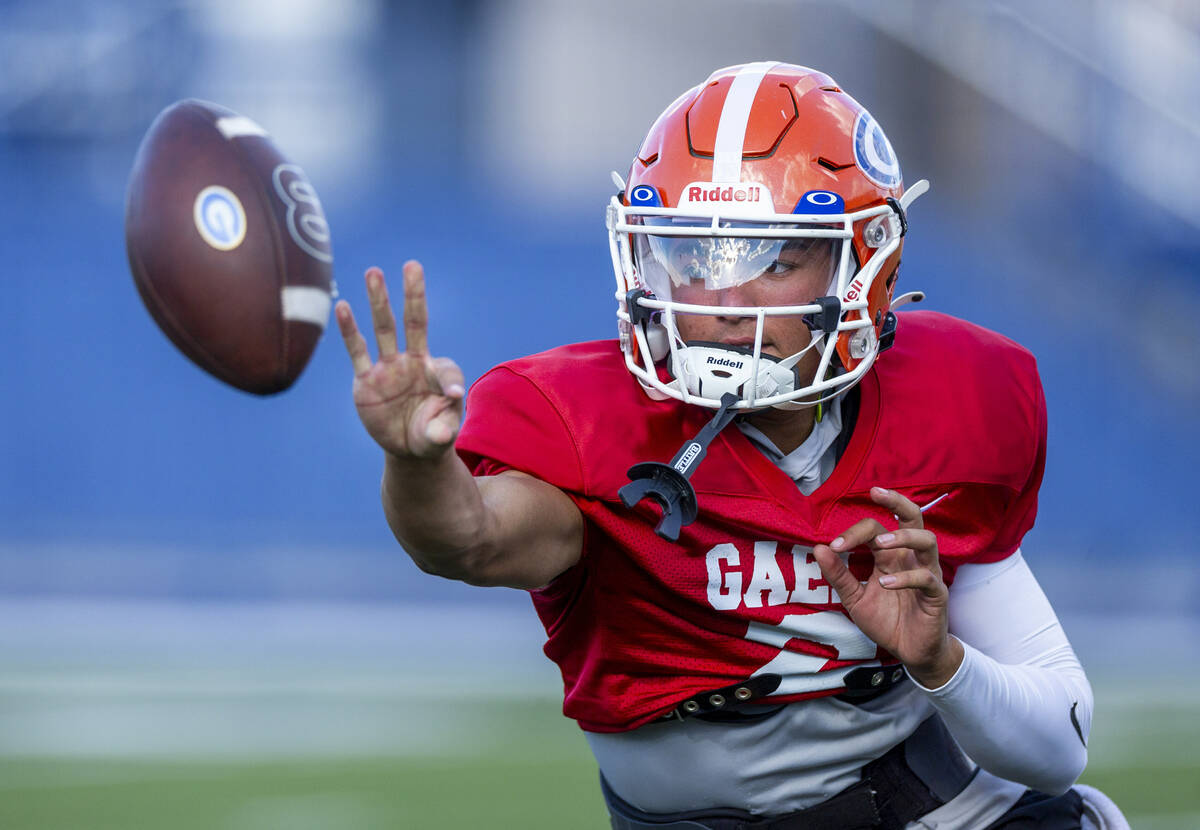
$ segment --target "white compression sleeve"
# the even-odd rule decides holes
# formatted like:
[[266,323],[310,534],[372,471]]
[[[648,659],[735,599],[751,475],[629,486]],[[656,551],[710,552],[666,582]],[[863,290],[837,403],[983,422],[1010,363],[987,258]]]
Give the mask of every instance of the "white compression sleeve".
[[949,594],[949,631],[964,644],[964,661],[953,677],[938,689],[923,689],[964,751],[990,773],[1050,794],[1064,793],[1083,771],[1087,758],[1085,742],[1090,730],[1093,702],[1090,685],[1051,606],[1019,551],[995,564],[960,566]]

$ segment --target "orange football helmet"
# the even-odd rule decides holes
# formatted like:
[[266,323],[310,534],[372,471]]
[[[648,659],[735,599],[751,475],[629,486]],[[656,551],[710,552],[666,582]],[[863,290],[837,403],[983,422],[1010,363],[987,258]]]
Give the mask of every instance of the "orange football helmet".
[[[763,61],[719,70],[672,103],[651,126],[625,181],[613,174],[620,191],[609,203],[607,221],[616,280],[621,342],[628,368],[651,396],[718,408],[723,394],[737,393],[739,409],[798,408],[828,400],[860,380],[894,335],[893,293],[910,203],[929,187],[925,180],[904,191],[899,163],[883,131],[866,110],[823,73],[793,65]],[[683,340],[678,323],[684,315],[756,319],[756,334],[740,343]],[[721,297],[771,297],[765,281],[779,282],[801,266],[821,289],[797,303],[726,304]],[[762,350],[767,317],[790,316],[811,332],[807,346],[793,355],[770,355]],[[801,378],[800,365],[812,374]]]

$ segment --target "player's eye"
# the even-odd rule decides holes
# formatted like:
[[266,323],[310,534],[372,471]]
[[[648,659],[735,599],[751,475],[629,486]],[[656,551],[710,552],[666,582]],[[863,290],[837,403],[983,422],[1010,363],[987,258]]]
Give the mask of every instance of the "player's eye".
[[772,266],[775,270],[770,273],[782,273],[780,269],[787,270],[794,270],[811,268],[823,265],[827,261],[830,254],[830,246],[827,240],[817,239],[795,239],[788,241],[780,252],[777,260]]

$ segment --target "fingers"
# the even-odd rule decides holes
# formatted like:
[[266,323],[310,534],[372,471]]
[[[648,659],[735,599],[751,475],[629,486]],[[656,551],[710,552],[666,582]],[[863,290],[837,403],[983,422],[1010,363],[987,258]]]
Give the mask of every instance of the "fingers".
[[437,454],[453,443],[460,429],[462,420],[462,394],[461,381],[455,381],[455,374],[461,380],[461,374],[448,359],[442,359],[448,364],[443,370],[443,381],[448,388],[458,392],[458,396],[435,394],[428,396],[423,400],[409,425],[410,435],[410,446],[416,455],[426,457]]
[[902,528],[895,531],[880,534],[873,539],[873,548],[877,550],[911,549],[916,556],[918,562],[924,566],[931,566],[937,559],[938,552],[936,535],[931,531],[925,529],[909,528]]
[[367,268],[365,275],[367,290],[378,348],[380,360],[394,357],[398,351],[395,318],[390,303],[383,273],[378,267]]
[[917,568],[884,575],[879,578],[879,585],[888,590],[916,589],[929,598],[937,598],[942,596],[947,592],[947,588],[941,579],[927,568]]
[[442,448],[454,441],[461,425],[461,417],[465,388],[463,374],[460,368],[450,358],[441,357],[426,359],[426,376],[430,387],[439,397],[429,401],[429,415],[424,427],[423,437],[433,448]]
[[861,520],[840,535],[831,542],[830,547],[837,552],[844,552],[852,550],[862,545],[868,545],[879,535],[885,533],[885,528],[881,523],[873,519],[868,518]]
[[830,547],[836,552],[847,552],[864,544],[873,550],[881,550],[907,548],[912,549],[925,565],[937,556],[937,540],[934,532],[924,529],[920,509],[902,494],[876,487],[871,490],[872,501],[895,511],[901,527],[896,531],[888,532],[880,522],[869,518],[859,521],[830,543]]
[[452,427],[440,420],[433,420],[428,423],[425,432],[425,436],[431,445],[439,448],[444,447],[453,441],[456,435]]
[[335,316],[347,351],[350,357],[355,375],[362,376],[368,373],[371,368],[372,363],[365,340],[358,329],[351,308],[345,300],[340,300],[335,307]]
[[[924,529],[922,515],[917,505],[903,495],[884,488],[874,487],[869,495],[874,502],[893,511],[900,524],[899,530],[889,531],[878,521],[868,518],[859,521],[830,543],[831,550],[842,553],[864,546],[876,554],[878,564],[880,552],[911,550],[919,564],[927,568],[934,568],[938,560],[937,536],[931,531]],[[903,560],[888,560],[896,563]]]
[[427,354],[427,312],[423,269],[419,262],[411,260],[404,264],[403,269],[404,295],[405,299],[404,310],[404,322],[407,352],[415,356]]
[[870,496],[875,503],[887,508],[895,515],[901,528],[923,528],[923,517],[919,507],[913,502],[898,492],[880,487],[871,487]]
[[457,417],[448,415],[444,412],[427,422],[425,429],[425,438],[435,447],[444,447],[453,442],[457,435],[460,424]]

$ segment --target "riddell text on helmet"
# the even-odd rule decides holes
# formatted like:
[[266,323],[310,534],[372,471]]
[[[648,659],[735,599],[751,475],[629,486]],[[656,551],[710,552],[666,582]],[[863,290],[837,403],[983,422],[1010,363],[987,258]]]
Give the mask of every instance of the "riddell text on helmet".
[[761,202],[761,186],[737,187],[733,186],[715,186],[708,188],[697,185],[689,185],[686,189],[686,202]]

